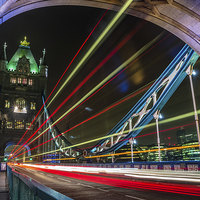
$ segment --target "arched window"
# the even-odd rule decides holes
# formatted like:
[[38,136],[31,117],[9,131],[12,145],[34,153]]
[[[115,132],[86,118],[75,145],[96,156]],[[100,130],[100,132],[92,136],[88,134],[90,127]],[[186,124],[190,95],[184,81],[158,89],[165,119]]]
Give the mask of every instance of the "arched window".
[[26,104],[25,99],[21,98],[17,98],[19,99],[16,99],[15,103],[14,112],[19,113],[27,113]]
[[17,69],[20,74],[23,73],[27,74],[28,73],[30,72],[30,64],[29,59],[27,59],[25,55],[21,58],[19,58],[17,65]]
[[22,72],[23,67],[20,65],[19,68],[19,70],[17,71]]
[[24,66],[24,73],[28,73],[28,66]]

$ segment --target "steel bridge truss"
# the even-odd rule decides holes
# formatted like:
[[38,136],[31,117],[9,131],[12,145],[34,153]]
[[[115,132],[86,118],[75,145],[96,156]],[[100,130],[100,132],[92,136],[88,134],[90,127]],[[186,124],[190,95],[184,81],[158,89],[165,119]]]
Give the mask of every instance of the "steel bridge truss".
[[[50,112],[46,105],[45,100],[46,99],[45,96],[44,91],[42,94],[42,98],[44,106],[44,113],[46,121],[48,119],[48,121],[46,125],[47,128],[49,125],[49,129],[47,133],[46,133],[47,135],[50,134],[50,137],[53,138],[54,144],[54,149],[56,150],[58,150],[59,149],[62,154],[66,157],[76,157],[80,155],[80,152],[78,151],[74,148],[68,148],[63,150],[63,148],[73,145],[66,139],[67,138],[63,136],[59,130],[56,125],[53,125],[54,123],[53,119],[51,117],[49,120]],[[52,151],[53,149],[48,149],[48,151]]]
[[[57,149],[58,149],[67,157],[78,157],[83,154],[84,155],[101,155],[110,153],[114,152],[124,145],[128,142],[132,142],[133,140],[152,119],[158,119],[161,110],[187,75],[191,70],[199,57],[199,55],[190,47],[186,44],[172,61],[147,92],[143,96],[133,107],[112,129],[107,135],[107,138],[100,140],[94,147],[89,150],[82,152],[76,150],[76,148],[70,148],[72,145],[60,132],[56,126],[55,126],[52,118],[48,120],[49,131],[53,139],[54,137],[54,143]],[[45,104],[45,95],[43,94],[42,98],[43,100],[46,119],[51,115],[48,109]],[[69,146],[70,147],[64,150],[62,149]],[[55,137],[59,135],[59,137]]]
[[109,133],[107,134],[107,138],[100,141],[92,148],[88,154],[93,155],[101,155],[111,153],[117,150],[124,145],[129,141],[131,142],[153,118],[158,119],[160,111],[187,75],[188,69],[193,67],[197,60],[199,56],[192,48],[187,45],[185,45],[178,54],[168,66],[160,76],[151,87],[135,105]]

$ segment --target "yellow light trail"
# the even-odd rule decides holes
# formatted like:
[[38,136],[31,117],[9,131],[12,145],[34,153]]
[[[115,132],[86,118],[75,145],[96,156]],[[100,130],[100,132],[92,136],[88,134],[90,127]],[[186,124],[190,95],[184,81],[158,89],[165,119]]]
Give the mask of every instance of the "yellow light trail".
[[[30,144],[37,139],[47,131],[49,130],[51,126],[53,126],[61,120],[65,116],[71,111],[74,109],[86,99],[97,90],[104,84],[108,81],[115,75],[119,72],[134,60],[138,57],[153,44],[161,37],[162,33],[155,38],[151,41],[149,42],[145,45],[138,51],[132,56],[128,59],[115,70],[103,80],[95,87],[83,97],[75,104],[69,109],[61,116],[49,127],[45,129],[45,130],[32,140],[28,143],[27,142],[26,146]],[[21,150],[18,152],[19,153]]]
[[[84,158],[92,158],[103,157],[107,157],[121,155],[126,155],[131,154],[131,151],[127,152],[117,153],[102,155],[92,156],[87,156]],[[167,151],[177,149],[181,149],[192,148],[199,147],[198,143],[197,145],[190,145],[178,147],[177,147],[161,148],[160,151]],[[133,151],[134,154],[144,153],[153,152],[159,151],[159,149],[153,149],[151,150],[147,150],[137,151]],[[60,159],[46,159],[42,161],[59,160],[68,160],[77,159],[75,158],[64,158]]]
[[[60,92],[66,85],[74,75],[81,67],[86,60],[89,56],[95,49],[98,45],[103,39],[110,30],[118,20],[124,12],[129,6],[132,2],[134,0],[127,0],[125,4],[122,7],[117,13],[115,16],[104,30],[97,39],[80,61],[72,72],[65,81],[57,92],[51,100],[46,107],[47,109]],[[44,111],[43,111],[39,117],[39,118],[43,115]],[[39,137],[41,135],[40,133]],[[36,139],[38,138],[37,136]],[[27,144],[28,145],[31,143]],[[44,134],[44,131],[43,132]]]
[[[51,161],[60,160],[58,161],[63,160],[72,160],[77,158],[73,158],[69,157],[71,158],[67,158],[55,159],[46,159],[42,161]],[[28,162],[28,161],[27,160],[27,162]]]
[[[199,147],[198,143],[197,145],[190,145],[178,147],[177,147],[161,148],[160,151],[167,151],[177,149],[181,149],[192,148]],[[84,157],[87,158],[91,158],[104,157],[115,156],[120,155],[124,155],[131,154],[131,151],[128,152],[116,153],[103,155],[91,156]],[[159,149],[153,149],[149,150],[135,151],[132,152],[135,154],[143,153],[154,152],[159,151]]]
[[65,81],[57,92],[48,104],[47,107],[50,105],[60,92],[66,85],[75,74],[82,66],[83,64],[95,49],[103,39],[106,35],[111,29],[121,16],[129,6],[131,4],[133,0],[127,0],[126,2],[118,12],[112,20],[104,30],[94,43],[86,53],[80,61],[72,72]]
[[[111,135],[108,135],[98,138],[84,142],[76,144],[63,148],[61,149],[64,150],[69,149],[75,147],[80,146],[94,142],[104,139],[120,135],[121,134],[127,133],[130,131],[124,131],[123,133],[119,132],[121,133],[115,133]],[[189,117],[194,116],[194,112],[191,112],[184,114],[167,119],[159,122],[159,124],[169,123],[170,122],[179,120],[185,118]],[[60,151],[60,149],[56,149],[58,150],[48,151],[50,152],[44,152],[39,154],[33,155],[26,157],[25,158],[35,157],[38,156],[48,154],[54,153],[58,151]],[[132,130],[137,130],[141,128],[142,129],[154,126],[156,125],[156,123],[153,123],[149,124],[143,127],[138,127]],[[200,114],[200,110],[199,111],[198,109],[197,114]],[[178,148],[178,147],[172,147],[174,148]],[[151,151],[149,150],[144,150],[147,151]],[[105,155],[100,155],[103,156],[107,156]],[[182,147],[179,147],[179,149],[180,148]],[[110,153],[109,156],[111,155]],[[20,160],[22,159],[17,159]],[[198,144],[197,146],[199,146]]]

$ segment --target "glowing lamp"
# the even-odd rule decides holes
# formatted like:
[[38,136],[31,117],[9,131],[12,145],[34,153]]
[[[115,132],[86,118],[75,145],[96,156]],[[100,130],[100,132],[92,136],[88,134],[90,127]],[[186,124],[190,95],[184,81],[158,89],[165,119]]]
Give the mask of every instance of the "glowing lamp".
[[192,75],[196,75],[196,73],[193,69]]

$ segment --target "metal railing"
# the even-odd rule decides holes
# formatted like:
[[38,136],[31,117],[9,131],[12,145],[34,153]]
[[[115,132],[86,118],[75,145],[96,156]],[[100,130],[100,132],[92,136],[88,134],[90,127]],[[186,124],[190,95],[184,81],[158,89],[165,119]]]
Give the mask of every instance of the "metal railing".
[[8,181],[9,189],[11,200],[70,200],[72,199],[58,192],[39,183],[24,175],[13,170],[13,168],[9,166],[7,166],[7,177]]

